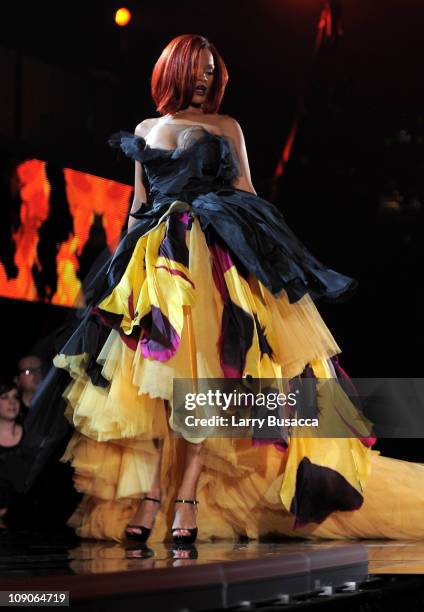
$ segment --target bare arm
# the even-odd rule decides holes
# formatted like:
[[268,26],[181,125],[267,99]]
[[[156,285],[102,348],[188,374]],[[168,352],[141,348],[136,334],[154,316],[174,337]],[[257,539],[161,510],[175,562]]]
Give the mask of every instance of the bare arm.
[[[135,172],[134,193],[133,200],[130,212],[133,213],[137,212],[141,207],[141,205],[147,203],[147,197],[146,190],[143,183],[143,170],[140,162],[136,161],[135,164]],[[144,138],[149,130],[148,123],[148,119],[138,124],[135,130],[135,135],[140,136]],[[129,232],[137,221],[138,220],[130,215],[127,228]]]
[[238,122],[234,119],[228,116],[224,117],[224,123],[223,127],[225,135],[230,138],[234,146],[239,162],[239,176],[233,183],[234,187],[250,192],[256,195],[256,192],[252,184],[251,179],[249,164],[243,132]]

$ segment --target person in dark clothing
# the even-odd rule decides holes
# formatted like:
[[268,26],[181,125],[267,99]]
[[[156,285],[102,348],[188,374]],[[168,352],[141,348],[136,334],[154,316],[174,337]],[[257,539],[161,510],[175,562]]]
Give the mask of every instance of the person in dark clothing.
[[17,422],[19,416],[20,406],[18,395],[18,390],[16,384],[11,380],[0,378],[0,532],[6,531],[6,526],[4,518],[12,501],[14,494],[14,490],[12,482],[12,475],[10,472],[10,460],[6,463],[3,459],[17,453],[23,437],[23,426]]
[[20,422],[24,420],[28,413],[31,402],[43,378],[43,363],[40,357],[36,355],[25,355],[19,359],[17,366],[17,373],[14,380],[19,391],[20,407],[20,412],[19,416]]

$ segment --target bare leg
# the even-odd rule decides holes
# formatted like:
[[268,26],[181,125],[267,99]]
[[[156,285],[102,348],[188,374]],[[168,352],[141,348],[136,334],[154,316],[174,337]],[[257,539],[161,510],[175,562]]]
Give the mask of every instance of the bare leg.
[[[196,492],[198,480],[202,469],[202,444],[195,444],[186,442],[185,463],[182,481],[177,494],[177,499],[188,499],[192,500],[196,498]],[[173,529],[178,529],[173,534],[179,536],[189,535],[188,529],[196,527],[196,507],[191,504],[175,504],[175,516],[173,525]]]
[[[147,500],[141,500],[137,510],[130,522],[131,525],[141,525],[151,530],[158,510],[159,510],[160,504]],[[160,481],[163,443],[161,439],[156,442],[159,453],[158,460],[153,478],[151,489],[146,494],[146,496],[161,500],[161,485]],[[141,530],[134,527],[130,527],[125,530],[131,533],[141,533]]]

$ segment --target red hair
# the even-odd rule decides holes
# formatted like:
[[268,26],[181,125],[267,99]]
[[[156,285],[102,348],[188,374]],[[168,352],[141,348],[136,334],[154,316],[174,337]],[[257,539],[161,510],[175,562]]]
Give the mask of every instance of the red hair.
[[152,96],[158,112],[162,115],[173,113],[188,107],[193,97],[200,53],[202,49],[209,49],[214,59],[215,67],[214,78],[203,107],[204,113],[216,113],[219,109],[228,79],[228,73],[224,62],[213,44],[200,35],[185,34],[174,38],[164,49],[154,67],[151,80]]

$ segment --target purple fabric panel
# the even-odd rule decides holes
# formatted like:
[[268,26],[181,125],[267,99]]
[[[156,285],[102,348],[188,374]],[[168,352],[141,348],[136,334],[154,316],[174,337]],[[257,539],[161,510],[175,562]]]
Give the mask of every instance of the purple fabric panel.
[[175,261],[188,267],[189,263],[189,251],[186,244],[185,237],[189,220],[188,213],[173,213],[168,217],[166,232],[159,248],[159,256]]
[[141,345],[141,352],[143,357],[157,360],[163,362],[168,361],[176,352],[179,346],[180,338],[167,317],[161,311],[158,307],[152,305],[151,312],[140,320],[143,331],[140,341]]

